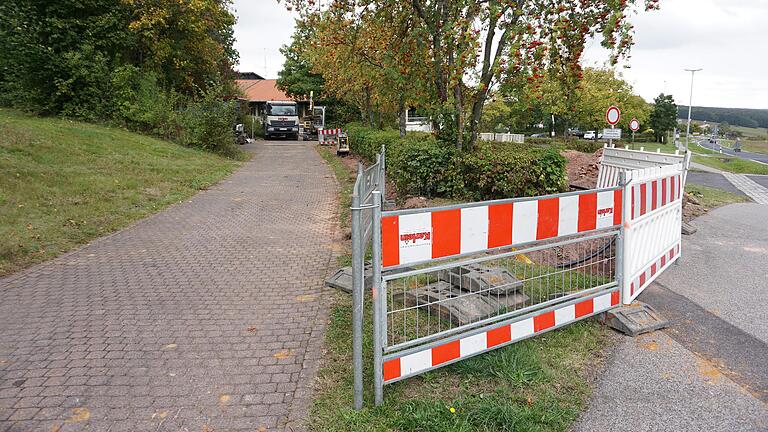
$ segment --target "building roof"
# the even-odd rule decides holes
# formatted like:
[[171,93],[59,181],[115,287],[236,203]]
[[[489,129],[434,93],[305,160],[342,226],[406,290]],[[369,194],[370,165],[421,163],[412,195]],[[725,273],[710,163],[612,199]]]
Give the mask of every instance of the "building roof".
[[237,85],[241,91],[245,99],[251,102],[280,101],[293,101],[293,99],[277,88],[276,80],[272,79],[266,79],[262,80],[236,80]]
[[258,74],[254,72],[238,72],[238,79],[247,80],[263,80],[264,78]]

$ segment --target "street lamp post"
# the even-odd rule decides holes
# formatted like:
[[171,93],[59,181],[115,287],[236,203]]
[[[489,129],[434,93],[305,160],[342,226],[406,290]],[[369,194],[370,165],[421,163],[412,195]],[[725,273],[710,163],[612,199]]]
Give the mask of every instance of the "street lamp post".
[[695,72],[701,71],[703,69],[685,69],[686,71],[691,72],[691,80],[689,100],[689,104],[687,124],[686,137],[686,152],[689,148],[690,132],[691,117],[692,101],[693,79]]

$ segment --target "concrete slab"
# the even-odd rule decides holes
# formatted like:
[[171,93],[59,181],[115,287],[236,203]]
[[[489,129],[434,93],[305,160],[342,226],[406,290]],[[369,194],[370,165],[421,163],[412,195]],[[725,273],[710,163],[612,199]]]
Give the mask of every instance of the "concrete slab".
[[661,331],[632,339],[620,335],[622,340],[610,359],[600,382],[591,399],[589,407],[571,429],[578,432],[606,430],[637,431],[764,431],[768,430],[768,407],[718,371],[712,363],[696,356]]
[[765,188],[768,188],[768,175],[747,175],[748,178]]

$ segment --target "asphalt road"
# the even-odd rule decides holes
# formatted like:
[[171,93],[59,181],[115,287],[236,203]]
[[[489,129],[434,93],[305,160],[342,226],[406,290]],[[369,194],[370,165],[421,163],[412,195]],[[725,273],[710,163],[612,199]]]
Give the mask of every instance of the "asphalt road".
[[684,236],[682,256],[679,262],[664,273],[638,298],[658,308],[671,324],[669,329],[635,338],[620,336],[621,341],[610,356],[588,407],[574,427],[576,431],[608,430],[641,431],[698,431],[707,430],[749,431],[768,431],[768,371],[765,367],[768,356],[768,306],[763,299],[768,278],[768,226],[765,222],[768,206],[749,203],[721,207],[693,221],[699,229],[695,236]]
[[[722,153],[741,158],[760,162],[764,163],[768,163],[768,154],[755,153],[742,151],[740,152],[735,152],[727,147],[722,147]],[[708,149],[719,152],[720,148],[717,144],[709,143],[709,139],[697,140],[699,145]]]

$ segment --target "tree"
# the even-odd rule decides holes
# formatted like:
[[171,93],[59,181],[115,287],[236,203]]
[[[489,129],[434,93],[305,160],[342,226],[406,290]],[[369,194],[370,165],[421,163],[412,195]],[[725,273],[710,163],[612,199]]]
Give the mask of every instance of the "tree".
[[677,108],[672,95],[666,95],[662,93],[654,99],[654,103],[652,111],[650,115],[650,127],[653,129],[656,140],[660,142],[667,133],[676,127],[677,123]]
[[283,46],[280,50],[285,58],[283,69],[278,73],[277,86],[287,94],[295,98],[304,97],[308,97],[312,91],[315,98],[319,99],[323,97],[324,86],[325,80],[321,74],[313,72],[304,52],[304,50],[308,44],[315,36],[314,32],[300,20],[297,20],[296,27],[291,44]]
[[[407,66],[407,54],[423,55],[429,66],[425,71],[410,71],[419,82],[432,87],[422,104],[429,105],[437,118],[435,122],[443,139],[450,139],[458,147],[472,148],[476,140],[483,108],[493,88],[502,82],[524,78],[541,79],[546,71],[552,71],[562,86],[574,87],[580,71],[579,62],[587,40],[601,33],[603,45],[612,49],[612,61],[627,53],[632,43],[632,27],[626,20],[628,10],[639,0],[571,0],[563,2],[543,2],[539,0],[489,0],[480,2],[475,0],[336,0],[323,9],[313,0],[283,0],[299,10],[305,20],[320,16],[330,17],[364,38],[370,38],[392,23],[408,23],[409,32],[397,32],[397,47],[407,47],[407,50],[393,50],[390,44],[365,45],[363,56],[387,70],[394,64]],[[401,87],[391,85],[391,76],[385,73],[386,82],[366,81],[366,85],[388,89]],[[647,0],[646,9],[656,8],[658,0]],[[367,26],[366,19],[371,16],[377,17],[371,24]],[[376,61],[388,57],[393,61],[383,63]]]

